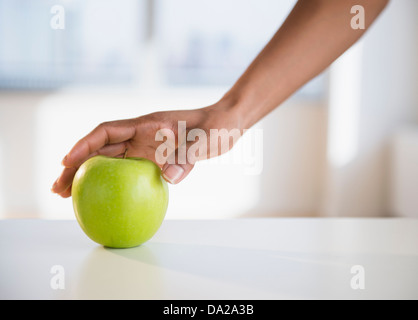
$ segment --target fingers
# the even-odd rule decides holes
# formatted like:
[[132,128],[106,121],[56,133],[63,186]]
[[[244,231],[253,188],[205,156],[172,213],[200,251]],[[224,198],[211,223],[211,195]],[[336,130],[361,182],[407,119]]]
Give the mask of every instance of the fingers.
[[[126,149],[129,149],[128,156],[141,156],[156,161],[155,157],[159,147],[157,144],[159,140],[155,138],[155,130],[165,126],[159,125],[158,119],[147,119],[153,125],[140,126],[141,132],[141,142],[136,139],[139,134],[137,132],[138,122],[138,118],[103,123],[97,127],[82,139],[78,141],[65,157],[62,162],[65,168],[53,186],[51,190],[63,197],[67,197],[71,196],[71,186],[75,175],[79,167],[88,159],[97,155],[102,155],[112,157],[120,157],[124,155]],[[179,146],[174,144],[173,148],[167,148],[167,151],[174,152],[176,161],[164,164],[164,162],[157,162],[162,169],[162,175],[169,183],[176,184],[186,178],[193,168],[196,161],[201,159],[196,155],[196,151],[200,156],[205,155],[206,159],[206,139],[200,140],[199,133],[195,132],[194,139],[199,139],[198,145],[193,141],[186,141]],[[187,154],[187,161],[177,161],[178,157],[179,151],[183,146]],[[189,159],[189,152],[191,148],[191,153],[193,161]],[[173,132],[173,137],[177,139],[177,135]],[[205,132],[201,128],[199,132]]]
[[102,123],[86,136],[76,143],[69,153],[65,157],[61,163],[66,167],[54,184],[51,191],[58,194],[63,197],[67,197],[71,196],[71,185],[78,168],[86,160],[96,155],[116,156],[124,152],[127,145],[127,141],[134,137],[136,130],[132,120],[122,120],[118,121]]
[[107,145],[93,153],[89,156],[89,158],[97,155],[102,155],[106,156],[113,157],[120,155],[123,155],[128,147],[128,143],[126,142],[122,142],[120,143]]
[[68,168],[74,167],[78,167],[90,157],[97,155],[99,150],[110,144],[118,144],[129,140],[134,137],[136,130],[131,120],[123,120],[119,121],[104,123],[95,128],[93,131],[76,143],[69,153],[65,157],[62,162],[63,165]]
[[51,191],[58,194],[62,196],[67,194],[68,193],[67,189],[71,186],[72,182],[77,170],[77,168],[65,168],[58,179],[56,181],[52,187]]
[[[71,188],[72,182],[77,171],[79,167],[68,167],[63,170],[60,176],[56,181],[53,186],[51,190],[52,192],[56,193],[65,198],[71,196]],[[122,143],[107,145],[92,154],[89,155],[86,160],[91,157],[98,155],[102,155],[111,157],[116,156],[123,155],[126,149],[127,145],[124,141]]]
[[65,198],[69,198],[71,195],[72,185],[70,185],[64,192],[60,194],[61,196],[61,197]]

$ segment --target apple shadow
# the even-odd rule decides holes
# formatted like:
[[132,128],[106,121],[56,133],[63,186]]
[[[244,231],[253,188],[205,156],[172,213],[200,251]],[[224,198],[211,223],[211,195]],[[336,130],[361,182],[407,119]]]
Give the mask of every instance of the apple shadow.
[[247,292],[252,292],[251,298],[291,298],[300,297],[307,298],[337,296],[345,297],[349,293],[350,269],[351,265],[341,261],[338,256],[282,253],[274,251],[226,247],[207,245],[177,244],[149,242],[146,245],[153,255],[143,255],[141,247],[124,250],[105,249],[114,254],[128,259],[137,261],[157,267],[201,277],[241,288],[245,288]]
[[[132,253],[132,249],[112,249],[101,246],[97,246],[91,251],[83,262],[80,269],[77,273],[75,290],[74,295],[76,299],[86,300],[97,299],[101,300],[156,299],[161,296],[164,284],[159,270],[150,266],[159,263],[156,259],[159,258],[146,246],[142,246],[134,248],[135,255],[138,259],[125,259],[115,258],[114,252],[118,251],[125,254],[130,257]],[[141,260],[147,261],[147,264],[137,263]]]
[[[82,299],[158,299],[176,296],[191,298],[206,297],[213,299],[403,299],[418,299],[418,256],[372,253],[353,254],[285,252],[209,245],[164,243],[150,241],[138,247],[127,249],[116,249],[101,247],[95,248],[84,262],[79,280],[81,290],[77,296]],[[363,265],[366,271],[367,290],[353,290],[351,283],[353,276],[351,268],[355,265]]]
[[[192,244],[177,244],[150,242],[145,244],[151,254],[143,254],[143,248],[139,247],[127,250],[106,249],[116,255],[157,267],[189,274],[248,289],[253,290],[250,299],[267,297],[272,298],[333,299],[418,299],[418,256],[376,253],[346,254],[283,252],[279,251]],[[351,283],[354,276],[351,269],[355,265],[362,265],[367,271],[367,290],[353,290]]]

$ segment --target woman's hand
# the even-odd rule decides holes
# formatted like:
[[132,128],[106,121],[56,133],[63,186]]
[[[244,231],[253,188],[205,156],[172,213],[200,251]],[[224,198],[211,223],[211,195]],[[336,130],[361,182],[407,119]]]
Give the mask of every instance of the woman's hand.
[[[244,128],[249,128],[282,103],[304,84],[321,72],[362,36],[371,23],[376,19],[387,4],[388,0],[335,1],[325,0],[299,0],[281,27],[234,85],[218,103],[210,107],[188,111],[158,112],[134,119],[109,122],[100,125],[76,144],[63,161],[65,168],[51,190],[65,197],[71,196],[71,184],[75,174],[80,165],[89,158],[98,154],[115,157],[121,157],[125,154],[130,157],[143,157],[154,161],[161,167],[164,178],[171,183],[177,183],[184,179],[193,168],[195,161],[215,156],[227,151],[232,147],[230,134],[234,128],[241,135]],[[365,30],[352,30],[350,23],[352,18],[351,11],[352,6],[360,3],[365,8],[368,16]],[[170,161],[161,161],[159,146],[164,143],[162,137],[171,135],[175,141],[169,144]],[[211,129],[227,129],[218,138],[212,139]],[[179,121],[186,121],[185,132],[179,132]],[[187,154],[186,161],[178,161],[181,155]]]
[[[86,136],[77,142],[61,163],[65,168],[50,190],[65,198],[71,196],[71,188],[73,179],[78,168],[88,159],[97,155],[103,155],[111,157],[140,157],[149,159],[159,165],[162,170],[163,177],[172,184],[178,183],[186,177],[194,167],[194,163],[198,160],[209,158],[215,156],[232,148],[232,144],[223,145],[222,148],[212,147],[209,137],[211,129],[238,129],[239,119],[235,117],[233,112],[221,102],[209,107],[194,110],[158,112],[136,118],[102,123]],[[194,132],[192,141],[187,141],[186,137],[189,132]],[[189,155],[180,162],[179,150],[183,150],[182,154]],[[188,152],[193,144],[193,150],[199,150],[204,152]],[[208,139],[203,139],[202,134]],[[173,138],[168,142],[168,138]]]

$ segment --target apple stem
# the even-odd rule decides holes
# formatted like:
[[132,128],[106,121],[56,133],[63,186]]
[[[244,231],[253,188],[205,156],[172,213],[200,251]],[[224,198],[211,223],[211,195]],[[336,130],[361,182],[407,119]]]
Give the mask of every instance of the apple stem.
[[123,159],[126,159],[127,154],[128,150],[128,148],[126,148],[124,154]]

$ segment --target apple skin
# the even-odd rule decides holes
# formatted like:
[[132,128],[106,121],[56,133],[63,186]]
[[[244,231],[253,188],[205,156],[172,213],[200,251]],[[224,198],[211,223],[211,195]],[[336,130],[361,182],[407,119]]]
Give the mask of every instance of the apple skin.
[[135,247],[149,240],[159,229],[164,219],[168,205],[168,187],[166,182],[161,176],[161,170],[156,164],[149,160],[141,158],[114,158],[103,156],[96,156],[85,161],[78,170],[73,180],[72,191],[73,205],[77,221],[86,235],[94,241],[106,247],[119,248]]

